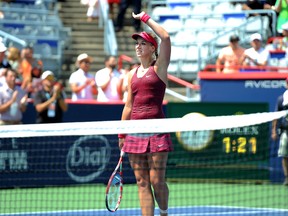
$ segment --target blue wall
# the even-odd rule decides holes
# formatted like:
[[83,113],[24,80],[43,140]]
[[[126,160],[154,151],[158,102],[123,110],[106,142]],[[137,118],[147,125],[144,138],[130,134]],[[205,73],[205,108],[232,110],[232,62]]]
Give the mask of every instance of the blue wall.
[[[92,121],[115,120],[120,120],[121,118],[122,111],[124,104],[119,103],[119,104],[106,103],[100,104],[102,103],[78,103],[68,102],[68,110],[64,114],[63,122],[81,122]],[[27,110],[24,114],[22,120],[24,124],[34,124],[36,120],[36,112],[33,103],[29,103],[27,109]]]

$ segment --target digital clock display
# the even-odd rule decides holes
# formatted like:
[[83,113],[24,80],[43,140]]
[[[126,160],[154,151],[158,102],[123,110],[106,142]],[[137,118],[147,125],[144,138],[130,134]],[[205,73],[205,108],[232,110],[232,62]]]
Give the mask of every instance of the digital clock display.
[[259,125],[254,125],[252,126],[242,127],[227,129],[219,130],[221,139],[222,137],[223,151],[227,154],[233,153],[244,154],[256,154],[257,152],[257,139],[262,129]]
[[235,152],[236,153],[243,154],[247,153],[256,154],[257,152],[257,138],[255,137],[240,137],[233,139],[230,138],[232,137],[224,137],[222,140],[224,152],[228,154],[231,153]]

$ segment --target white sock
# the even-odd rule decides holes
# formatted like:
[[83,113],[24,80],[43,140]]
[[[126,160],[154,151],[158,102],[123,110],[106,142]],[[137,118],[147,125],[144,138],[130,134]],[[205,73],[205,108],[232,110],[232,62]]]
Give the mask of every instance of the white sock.
[[168,214],[168,210],[169,209],[163,210],[159,208],[160,212],[160,213],[164,214]]

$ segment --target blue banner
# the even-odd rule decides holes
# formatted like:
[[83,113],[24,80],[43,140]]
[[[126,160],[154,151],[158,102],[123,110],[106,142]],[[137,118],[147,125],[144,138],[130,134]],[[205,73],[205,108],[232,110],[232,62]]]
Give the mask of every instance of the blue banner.
[[[15,138],[1,139],[0,144],[1,148],[0,153],[0,162],[1,188],[18,187],[35,187],[53,185],[83,184],[98,183],[107,183],[110,176],[115,168],[119,159],[118,136],[96,136],[91,136],[40,137],[26,138]],[[135,182],[133,171],[131,169],[127,157],[125,157],[123,162],[124,182],[129,183]]]
[[267,102],[269,105],[269,110],[274,111],[277,98],[280,94],[283,94],[286,89],[286,82],[283,80],[201,80],[201,102]]

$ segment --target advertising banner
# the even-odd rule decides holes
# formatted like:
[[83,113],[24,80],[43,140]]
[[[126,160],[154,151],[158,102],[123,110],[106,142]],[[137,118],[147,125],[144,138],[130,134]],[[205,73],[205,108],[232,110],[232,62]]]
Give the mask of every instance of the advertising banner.
[[[18,187],[35,187],[53,185],[84,184],[97,183],[107,183],[109,178],[116,166],[119,156],[118,140],[117,136],[74,136],[15,138],[0,139],[0,162],[1,188]],[[133,173],[128,162],[128,158],[124,156],[123,169],[125,183],[135,182]]]
[[[201,102],[253,102],[268,103],[270,112],[274,111],[277,99],[277,97],[285,92],[287,84],[286,83],[287,73],[273,72],[252,72],[229,74],[219,74],[212,72],[199,72],[201,91]],[[270,180],[274,182],[279,182],[283,181],[283,174],[278,174],[282,172],[281,158],[279,158],[277,153],[280,142],[269,139],[270,153]],[[270,129],[269,134],[270,139],[270,135]]]
[[[262,124],[233,128],[224,128],[220,130],[208,130],[179,132],[173,134],[175,151],[170,153],[169,162],[170,169],[166,172],[168,178],[178,179],[182,178],[187,179],[213,179],[229,181],[243,181],[247,180],[258,181],[269,181],[269,139],[268,137],[269,129],[269,124]],[[267,112],[268,108],[267,103],[220,103],[208,102],[204,103],[169,103],[168,110],[169,117],[189,117],[196,120],[191,120],[191,124],[197,124],[197,119],[206,116],[237,115],[261,112]]]

